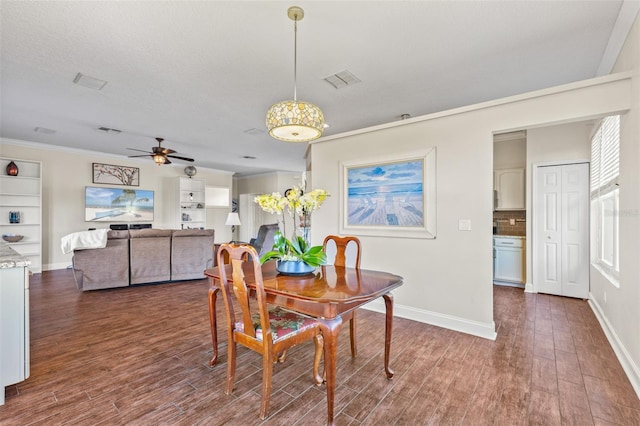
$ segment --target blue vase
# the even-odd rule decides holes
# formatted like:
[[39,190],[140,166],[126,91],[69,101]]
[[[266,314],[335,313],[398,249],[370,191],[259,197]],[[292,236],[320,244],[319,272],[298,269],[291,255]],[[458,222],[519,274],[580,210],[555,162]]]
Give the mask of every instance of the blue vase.
[[276,264],[276,268],[279,273],[285,275],[305,275],[313,273],[315,271],[315,267],[308,264],[302,261],[292,261],[278,260]]

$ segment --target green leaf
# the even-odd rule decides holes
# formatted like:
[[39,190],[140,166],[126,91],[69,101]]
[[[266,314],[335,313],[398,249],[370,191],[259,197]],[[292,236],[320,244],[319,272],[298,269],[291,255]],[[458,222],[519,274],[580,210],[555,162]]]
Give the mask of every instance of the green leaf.
[[268,261],[274,259],[279,259],[283,256],[280,252],[276,251],[270,251],[262,255],[260,259],[260,263],[263,264]]

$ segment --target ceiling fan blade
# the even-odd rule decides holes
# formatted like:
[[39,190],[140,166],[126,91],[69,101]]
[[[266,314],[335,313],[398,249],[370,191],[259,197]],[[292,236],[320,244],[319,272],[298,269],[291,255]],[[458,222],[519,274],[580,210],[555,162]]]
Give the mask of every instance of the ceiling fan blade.
[[165,156],[165,160],[163,164],[171,164],[171,161],[166,157]]
[[141,150],[132,148],[127,148],[128,150],[132,150],[142,152],[147,152],[148,154],[148,151]]
[[166,155],[168,154],[172,154],[176,152],[175,150],[167,148],[163,148],[165,149],[162,149],[162,153]]
[[151,154],[148,154],[144,155],[136,155],[128,156],[128,158],[142,157],[146,157],[148,156],[153,157],[153,155]]
[[167,157],[169,157],[186,161],[190,162],[194,162],[194,159],[185,157],[178,156],[172,155],[167,155]]

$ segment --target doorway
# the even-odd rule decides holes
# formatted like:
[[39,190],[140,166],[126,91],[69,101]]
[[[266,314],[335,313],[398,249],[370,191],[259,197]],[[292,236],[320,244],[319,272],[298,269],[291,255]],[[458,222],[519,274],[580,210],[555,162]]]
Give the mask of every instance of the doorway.
[[589,162],[575,162],[577,163],[536,165],[534,169],[533,190],[533,272],[534,291],[552,294],[587,299],[589,292]]

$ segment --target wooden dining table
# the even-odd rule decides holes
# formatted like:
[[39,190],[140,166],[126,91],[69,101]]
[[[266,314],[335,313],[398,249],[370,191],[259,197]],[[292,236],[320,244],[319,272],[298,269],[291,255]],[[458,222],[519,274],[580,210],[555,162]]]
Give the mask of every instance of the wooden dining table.
[[[275,260],[264,264],[262,268],[264,287],[268,303],[311,316],[319,320],[324,341],[324,363],[326,379],[328,424],[334,425],[334,403],[336,380],[336,365],[338,338],[343,316],[379,297],[383,297],[386,310],[384,367],[387,378],[392,378],[394,374],[389,365],[393,317],[393,297],[390,292],[403,284],[403,277],[389,273],[371,270],[329,266],[320,266],[313,275],[290,276],[279,274],[275,268]],[[210,279],[209,300],[209,309],[213,351],[213,358],[209,361],[212,367],[217,361],[218,356],[217,339],[216,308],[217,293],[220,289],[220,274],[219,267],[205,270],[205,275]],[[248,286],[254,285],[253,269],[249,263],[245,263],[244,275]],[[227,277],[231,277],[231,265],[221,265],[226,268]]]

